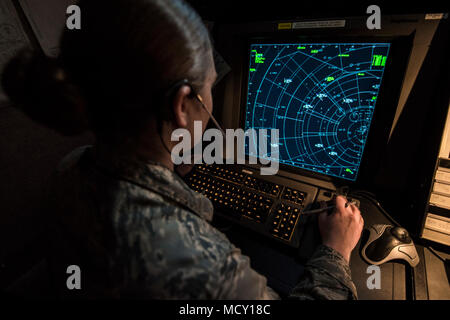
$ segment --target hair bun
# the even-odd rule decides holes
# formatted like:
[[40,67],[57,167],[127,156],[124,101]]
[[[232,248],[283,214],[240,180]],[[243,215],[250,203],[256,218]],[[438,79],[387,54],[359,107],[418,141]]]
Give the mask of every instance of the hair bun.
[[43,54],[28,49],[24,49],[8,63],[4,70],[2,80],[2,85],[6,93],[14,104],[20,108],[31,118],[36,121],[65,135],[73,135],[81,133],[87,129],[87,124],[85,112],[85,102],[81,95],[78,87],[71,83],[69,78],[57,59],[47,57]]

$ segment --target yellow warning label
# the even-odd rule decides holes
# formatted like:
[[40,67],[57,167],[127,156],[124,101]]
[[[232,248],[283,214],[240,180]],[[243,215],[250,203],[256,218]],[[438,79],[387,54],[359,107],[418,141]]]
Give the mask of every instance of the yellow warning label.
[[291,29],[292,29],[292,23],[290,22],[288,23],[278,23],[278,30]]

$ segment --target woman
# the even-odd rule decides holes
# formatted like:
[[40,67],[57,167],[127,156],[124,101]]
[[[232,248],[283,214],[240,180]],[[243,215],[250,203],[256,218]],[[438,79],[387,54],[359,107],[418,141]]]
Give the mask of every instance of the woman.
[[[251,268],[248,258],[229,242],[226,236],[210,225],[214,208],[209,200],[191,190],[174,171],[170,153],[175,143],[170,140],[171,131],[184,127],[193,133],[193,121],[202,120],[204,130],[212,108],[211,88],[216,77],[208,33],[197,14],[182,0],[117,0],[85,1],[80,2],[83,21],[81,30],[65,31],[61,44],[61,53],[59,59],[50,59],[34,53],[24,52],[10,62],[5,71],[3,85],[10,98],[33,119],[65,135],[73,135],[89,129],[97,136],[95,146],[77,149],[62,161],[50,189],[48,212],[52,212],[50,240],[51,247],[50,264],[59,296],[120,297],[235,299],[266,299],[279,298],[266,284],[266,279]],[[360,238],[363,222],[359,209],[352,205],[346,208],[344,197],[337,197],[335,212],[329,216],[322,214],[318,219],[323,242],[306,266],[304,276],[291,295],[301,299],[339,299],[356,298],[356,291],[351,279],[348,265],[351,252]],[[82,290],[68,290],[66,284],[68,265],[78,265],[82,272]]]

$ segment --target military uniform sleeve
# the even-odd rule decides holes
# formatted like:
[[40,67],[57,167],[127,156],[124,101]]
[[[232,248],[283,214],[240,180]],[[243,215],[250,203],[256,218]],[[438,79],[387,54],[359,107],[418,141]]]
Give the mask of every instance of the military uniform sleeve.
[[294,299],[309,300],[357,300],[357,295],[356,288],[351,278],[351,274],[348,262],[344,259],[342,255],[333,249],[324,245],[320,245],[305,266],[305,271],[300,281],[291,293],[290,298]]
[[250,259],[246,256],[241,254],[240,248],[233,248],[231,252],[226,257],[222,268],[225,280],[222,285],[222,291],[218,299],[235,299],[258,300],[270,300],[279,299],[278,294],[268,286],[266,278],[255,271],[250,265]]

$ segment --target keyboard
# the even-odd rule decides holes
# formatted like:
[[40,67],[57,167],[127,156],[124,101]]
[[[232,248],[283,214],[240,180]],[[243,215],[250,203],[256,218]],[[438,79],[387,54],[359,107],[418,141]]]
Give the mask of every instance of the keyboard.
[[196,165],[193,169],[185,178],[186,183],[194,190],[204,195],[212,201],[215,210],[215,214],[247,227],[267,236],[294,247],[298,247],[300,243],[300,236],[299,227],[305,218],[301,214],[307,202],[313,202],[317,189],[306,185],[301,190],[263,179],[254,172],[238,166],[226,165]]

